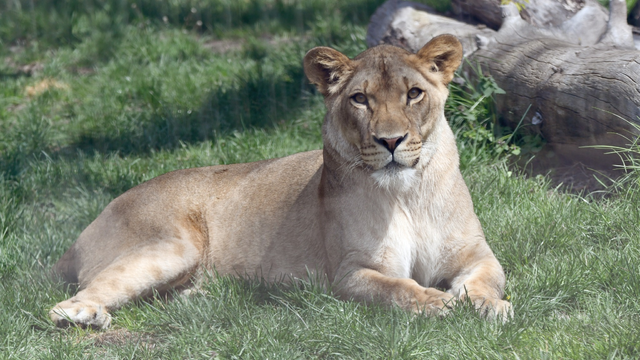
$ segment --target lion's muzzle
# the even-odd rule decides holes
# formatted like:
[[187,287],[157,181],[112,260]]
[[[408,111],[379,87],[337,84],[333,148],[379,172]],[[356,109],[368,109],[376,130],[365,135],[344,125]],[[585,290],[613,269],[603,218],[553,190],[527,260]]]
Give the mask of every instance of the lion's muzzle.
[[388,170],[399,170],[403,168],[413,168],[419,161],[422,143],[419,139],[414,138],[408,133],[402,136],[378,137],[371,135],[371,142],[360,149],[363,162],[375,171],[384,168]]

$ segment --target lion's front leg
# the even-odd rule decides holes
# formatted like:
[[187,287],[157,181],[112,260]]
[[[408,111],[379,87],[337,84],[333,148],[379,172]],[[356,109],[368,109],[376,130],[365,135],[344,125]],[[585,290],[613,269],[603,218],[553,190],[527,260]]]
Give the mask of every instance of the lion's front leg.
[[338,278],[337,291],[338,295],[345,299],[352,299],[368,303],[373,301],[387,305],[397,305],[404,309],[420,313],[439,315],[447,312],[455,300],[453,295],[434,288],[426,288],[418,284],[415,280],[407,278],[396,278],[385,275],[372,269],[364,268],[350,270],[343,278]]

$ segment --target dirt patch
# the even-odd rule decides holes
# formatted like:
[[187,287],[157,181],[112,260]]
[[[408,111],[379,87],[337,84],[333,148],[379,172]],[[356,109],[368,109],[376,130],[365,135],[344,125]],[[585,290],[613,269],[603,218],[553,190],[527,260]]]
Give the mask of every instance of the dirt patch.
[[245,41],[239,40],[211,40],[203,43],[203,47],[215,53],[222,54],[227,53],[232,51],[236,51],[241,49]]
[[39,62],[34,62],[32,63],[20,66],[17,67],[18,72],[29,76],[32,76],[40,72],[44,69],[44,67],[43,63]]
[[133,333],[126,329],[114,329],[90,334],[87,338],[94,340],[94,345],[99,347],[120,346],[133,343],[137,343],[139,347],[150,349],[155,349],[157,341],[150,334],[142,333]]
[[27,105],[23,103],[19,103],[21,104],[14,104],[7,106],[7,111],[10,112],[18,112],[26,108]]
[[15,62],[11,57],[7,57],[4,62],[7,67],[15,72],[14,76],[33,76],[40,72],[45,68],[42,62],[34,62],[27,64],[19,64]]
[[[221,54],[228,53],[228,52],[241,50],[246,43],[243,39],[226,39],[222,40],[218,39],[216,40],[209,40],[203,43],[203,47],[215,53]],[[307,39],[306,37],[275,37],[269,34],[264,34],[259,37],[259,41],[264,43],[266,45],[273,47],[296,42],[300,42]]]
[[94,74],[96,72],[95,69],[88,67],[73,67],[68,70],[72,73],[75,74],[82,76],[85,76]]

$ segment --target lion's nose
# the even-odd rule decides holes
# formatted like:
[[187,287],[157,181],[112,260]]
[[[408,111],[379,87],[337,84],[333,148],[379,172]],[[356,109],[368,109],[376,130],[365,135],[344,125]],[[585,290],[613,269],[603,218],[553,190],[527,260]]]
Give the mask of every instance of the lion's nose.
[[401,142],[405,140],[408,134],[404,134],[406,135],[400,137],[386,138],[381,138],[373,137],[374,141],[380,144],[386,148],[393,154],[395,150],[400,144]]

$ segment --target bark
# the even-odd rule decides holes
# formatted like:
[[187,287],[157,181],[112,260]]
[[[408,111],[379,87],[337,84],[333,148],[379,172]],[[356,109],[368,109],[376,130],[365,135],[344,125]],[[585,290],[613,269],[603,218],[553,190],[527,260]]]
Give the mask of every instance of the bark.
[[[541,134],[555,151],[561,153],[570,161],[579,161],[594,167],[607,167],[618,158],[602,156],[602,152],[581,147],[592,145],[611,145],[624,146],[629,142],[618,134],[638,136],[638,131],[628,121],[640,125],[640,88],[637,81],[640,77],[640,52],[633,47],[630,27],[619,19],[621,12],[619,8],[612,10],[613,17],[599,29],[583,20],[599,16],[598,8],[587,3],[571,18],[558,26],[541,27],[532,25],[523,19],[513,5],[503,7],[503,21],[498,32],[460,24],[463,33],[463,44],[467,58],[472,63],[479,63],[483,71],[493,76],[507,94],[496,96],[497,109],[502,121],[514,127],[524,118],[523,123],[528,130]],[[369,25],[387,29],[382,39],[371,39],[370,46],[376,41],[393,42],[390,38],[414,52],[432,37],[448,31],[450,24],[442,28],[438,26],[439,17],[404,6],[401,11],[393,12],[390,6],[382,11],[395,14],[389,23]],[[619,0],[612,0],[612,6],[620,6]],[[424,30],[424,24],[428,24],[428,30]]]

